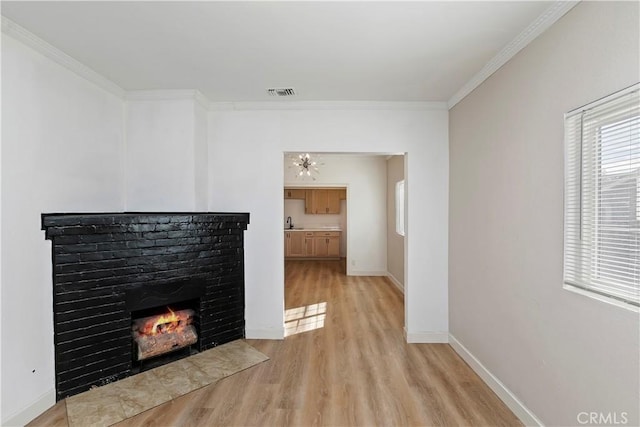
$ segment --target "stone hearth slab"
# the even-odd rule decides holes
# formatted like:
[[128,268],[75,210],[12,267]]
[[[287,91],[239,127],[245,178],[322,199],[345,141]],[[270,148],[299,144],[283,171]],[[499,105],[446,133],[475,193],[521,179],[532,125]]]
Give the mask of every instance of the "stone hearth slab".
[[216,382],[221,379],[234,374],[269,359],[269,358],[240,339],[197,354],[92,390],[67,398],[66,403],[69,427],[100,426],[108,426],[126,419],[192,391]]

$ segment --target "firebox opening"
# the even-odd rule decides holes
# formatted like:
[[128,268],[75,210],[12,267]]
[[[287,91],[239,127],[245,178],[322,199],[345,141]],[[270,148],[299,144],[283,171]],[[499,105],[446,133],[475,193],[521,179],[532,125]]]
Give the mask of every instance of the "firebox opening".
[[199,348],[199,320],[198,313],[199,299],[185,301],[132,312],[131,316],[132,358],[132,367],[134,371],[141,372],[170,362],[197,353]]

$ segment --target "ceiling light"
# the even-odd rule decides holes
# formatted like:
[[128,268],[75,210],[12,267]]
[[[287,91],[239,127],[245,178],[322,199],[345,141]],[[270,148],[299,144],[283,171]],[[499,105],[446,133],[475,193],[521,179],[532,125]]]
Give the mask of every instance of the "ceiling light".
[[308,153],[305,154],[293,155],[288,156],[290,160],[289,169],[294,171],[295,178],[304,180],[310,178],[315,181],[316,177],[319,173],[319,166],[323,166],[325,164],[321,162],[319,157],[313,157]]

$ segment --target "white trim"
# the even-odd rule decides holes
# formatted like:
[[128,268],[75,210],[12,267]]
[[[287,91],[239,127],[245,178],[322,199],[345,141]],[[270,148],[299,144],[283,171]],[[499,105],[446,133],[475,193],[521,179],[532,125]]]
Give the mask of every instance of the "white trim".
[[524,424],[528,426],[543,426],[543,423],[537,418],[533,412],[528,409],[520,399],[514,394],[494,375],[460,342],[451,334],[449,334],[449,344],[454,350],[480,377]]
[[284,339],[284,327],[280,328],[262,329],[245,329],[245,335],[246,339],[259,339],[276,340],[280,340]]
[[404,295],[404,287],[402,283],[389,272],[387,272],[387,277]]
[[48,409],[55,405],[56,401],[54,389],[50,389],[31,404],[17,413],[2,420],[2,426],[24,426],[39,416]]
[[198,90],[188,89],[183,90],[178,89],[174,90],[135,90],[126,92],[125,99],[128,101],[147,101],[170,100],[193,100],[199,103],[204,109],[209,110],[210,104],[209,100]]
[[406,337],[406,343],[448,343],[449,335],[447,332],[433,332],[429,331],[413,332],[407,330],[405,331]]
[[194,92],[193,97],[197,103],[198,102],[207,112],[210,108],[210,103],[211,103],[207,97],[198,90],[196,89]]
[[448,108],[447,102],[390,102],[368,101],[291,101],[269,102],[258,101],[256,102],[210,102],[210,111],[241,110],[442,110],[446,111]]
[[585,296],[598,301],[602,302],[625,309],[633,312],[640,313],[640,307],[636,306],[620,300],[604,295],[565,283],[563,285],[563,289],[568,291],[574,293]]
[[571,1],[557,0],[548,8],[526,28],[508,44],[450,98],[447,104],[450,109],[463,99],[512,58],[520,51],[550,27],[566,13],[579,3],[579,1]]
[[1,17],[2,32],[7,35],[12,37],[33,49],[62,66],[75,73],[81,77],[98,86],[110,93],[122,99],[125,95],[125,90],[110,80],[65,53],[27,30],[4,16]]
[[[446,110],[453,107],[514,56],[576,5],[579,1],[558,0],[554,3],[495,56],[446,102],[422,102],[336,101],[287,101],[273,102],[269,101],[219,102],[210,102],[198,90],[190,90],[192,96],[209,111],[232,110]],[[155,92],[157,91],[137,91],[127,92],[115,83],[60,50],[9,19],[2,16],[2,32],[13,37],[75,73],[120,98],[135,99],[129,95],[135,92]],[[163,91],[158,92],[186,92],[181,90],[175,91]],[[147,98],[151,99],[177,99],[175,98]]]
[[209,111],[231,111],[235,110],[234,103],[232,102],[211,102],[209,105]]
[[351,276],[386,276],[389,274],[385,271],[378,271],[358,270],[351,270],[348,275]]

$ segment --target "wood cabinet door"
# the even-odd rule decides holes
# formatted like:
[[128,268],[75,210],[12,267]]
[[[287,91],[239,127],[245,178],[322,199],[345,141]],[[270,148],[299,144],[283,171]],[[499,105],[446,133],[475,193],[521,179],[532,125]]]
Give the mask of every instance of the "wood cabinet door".
[[313,190],[314,194],[313,200],[314,210],[314,214],[323,214],[328,213],[328,190],[320,189],[316,189],[318,190]]
[[341,190],[327,190],[327,200],[326,213],[331,214],[340,214],[340,194]]
[[328,237],[327,240],[327,256],[330,257],[339,257],[340,255],[340,238],[338,237]]
[[304,233],[300,232],[289,232],[290,236],[289,241],[289,246],[290,250],[288,255],[292,257],[300,256],[304,256],[305,254]]
[[340,201],[345,193],[345,189],[311,189],[305,191],[305,214],[340,214]]
[[312,190],[305,190],[305,214],[313,214],[314,212],[314,191]]
[[314,257],[340,257],[340,232],[316,232],[314,239]]
[[304,256],[310,257],[315,255],[315,239],[312,234],[312,236],[308,236],[309,233],[304,233],[307,234],[304,238]]
[[284,188],[284,198],[287,199],[305,199],[306,191],[307,190],[301,189]]
[[289,256],[290,250],[289,246],[290,232],[285,232],[284,235],[284,256],[287,257]]
[[291,192],[291,198],[296,199],[300,199],[304,200],[305,198],[306,190],[302,189],[292,189]]
[[314,240],[314,255],[317,257],[327,257],[328,255],[328,238],[324,237],[315,237]]

